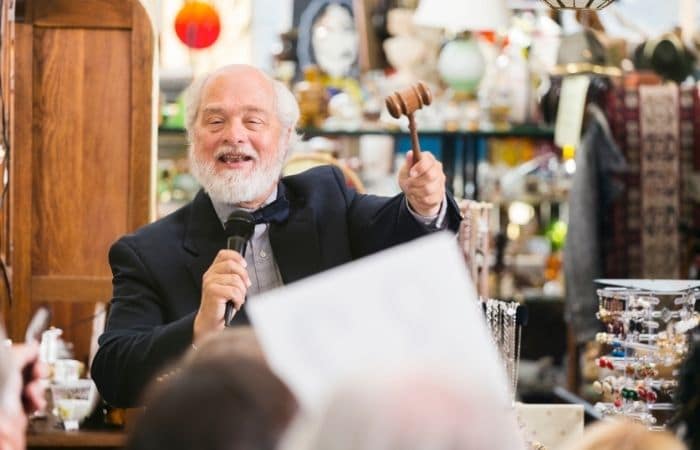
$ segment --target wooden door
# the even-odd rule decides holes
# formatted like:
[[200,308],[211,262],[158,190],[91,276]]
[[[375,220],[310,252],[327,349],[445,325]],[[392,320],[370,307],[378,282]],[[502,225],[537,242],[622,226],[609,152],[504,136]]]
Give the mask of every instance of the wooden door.
[[52,324],[64,330],[64,338],[75,345],[76,358],[87,360],[94,314],[100,315],[111,295],[111,275],[107,261],[108,246],[119,236],[148,222],[152,211],[152,170],[155,153],[153,142],[153,58],[154,32],[147,13],[137,0],[27,0],[16,4],[14,27],[14,89],[12,93],[10,122],[11,140],[8,248],[4,255],[11,275],[6,323],[12,337],[19,340],[34,309],[41,304],[50,304],[53,314]]

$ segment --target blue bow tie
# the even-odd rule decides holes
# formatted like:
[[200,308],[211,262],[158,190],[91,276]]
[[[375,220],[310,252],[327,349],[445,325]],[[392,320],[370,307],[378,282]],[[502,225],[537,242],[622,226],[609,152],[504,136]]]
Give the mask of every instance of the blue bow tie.
[[256,224],[267,223],[281,223],[286,221],[289,215],[289,202],[284,193],[284,189],[281,184],[279,185],[277,199],[269,204],[263,207],[251,212]]

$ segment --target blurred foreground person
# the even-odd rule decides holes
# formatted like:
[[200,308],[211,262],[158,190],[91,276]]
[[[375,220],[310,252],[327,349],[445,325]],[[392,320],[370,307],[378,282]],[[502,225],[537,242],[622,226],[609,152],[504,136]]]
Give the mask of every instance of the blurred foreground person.
[[178,449],[217,450],[274,450],[280,437],[287,427],[297,410],[296,401],[286,386],[271,371],[264,360],[251,330],[244,328],[240,330],[225,330],[203,341],[201,346],[187,354],[181,367],[152,384],[145,401],[146,409],[142,416],[137,420],[128,440],[127,449],[135,450]]
[[262,364],[267,365],[263,351],[251,326],[244,325],[225,329],[212,335],[207,336],[202,342],[201,346],[189,350],[183,358],[182,365],[187,365],[207,360],[214,360],[248,358],[258,361]]
[[677,415],[674,419],[674,424],[690,450],[700,450],[700,332],[696,332],[693,341],[692,349],[681,368],[679,378],[679,387],[675,399],[677,406]]
[[674,436],[668,432],[650,431],[643,424],[621,419],[619,420],[605,420],[594,424],[586,428],[581,439],[569,446],[565,450],[685,450],[685,446]]
[[44,407],[45,403],[40,379],[45,370],[43,364],[38,363],[38,344],[16,345],[12,346],[5,343],[5,334],[0,326],[0,450],[17,450],[25,448],[25,437],[27,425],[27,415]]
[[455,375],[435,372],[420,372],[403,370],[379,376],[375,375],[356,380],[339,388],[332,397],[320,417],[300,419],[293,425],[283,440],[280,450],[520,450],[525,448],[513,410],[507,406],[500,406],[492,394],[473,386],[468,386]]

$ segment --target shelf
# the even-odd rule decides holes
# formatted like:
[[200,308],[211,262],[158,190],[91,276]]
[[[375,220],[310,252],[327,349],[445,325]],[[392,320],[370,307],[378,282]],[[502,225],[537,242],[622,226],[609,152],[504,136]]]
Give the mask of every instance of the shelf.
[[[526,137],[533,138],[552,139],[554,134],[554,129],[550,127],[546,127],[524,125],[512,127],[506,130],[477,130],[473,131],[461,130],[457,131],[435,130],[419,130],[419,134],[426,136],[449,137],[476,137],[491,138]],[[387,135],[400,137],[409,135],[408,131],[373,128],[354,130],[330,130],[315,128],[301,128],[297,130],[305,137],[323,136],[332,137],[353,137],[365,135]],[[159,128],[159,141],[161,136],[165,137],[168,141],[174,136],[180,136],[184,140],[185,133],[185,129]]]

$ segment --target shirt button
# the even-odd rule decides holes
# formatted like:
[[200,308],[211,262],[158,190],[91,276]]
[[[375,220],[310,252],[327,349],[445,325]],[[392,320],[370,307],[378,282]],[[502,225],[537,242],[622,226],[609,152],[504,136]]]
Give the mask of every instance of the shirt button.
[[259,254],[259,255],[261,258],[265,258],[267,257],[267,253],[263,250],[261,250]]

